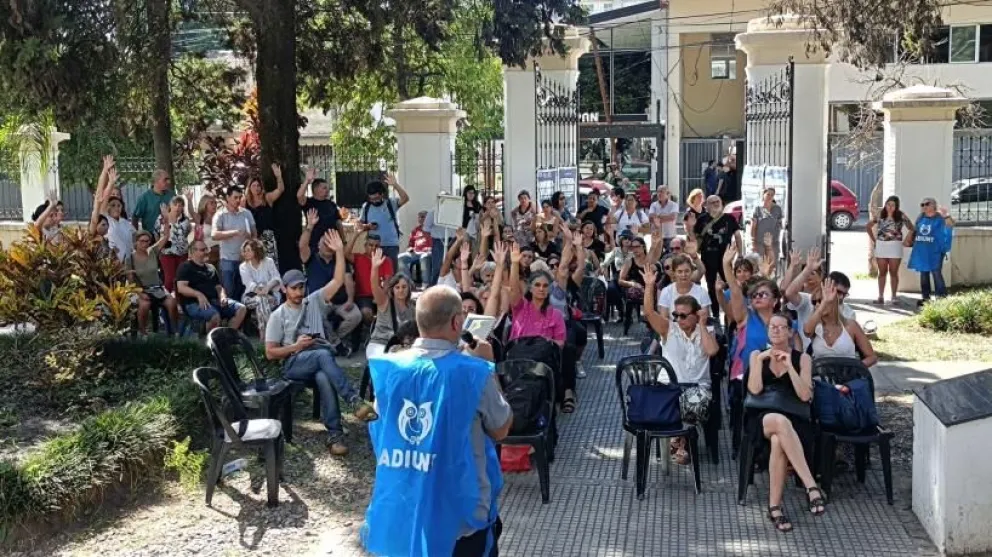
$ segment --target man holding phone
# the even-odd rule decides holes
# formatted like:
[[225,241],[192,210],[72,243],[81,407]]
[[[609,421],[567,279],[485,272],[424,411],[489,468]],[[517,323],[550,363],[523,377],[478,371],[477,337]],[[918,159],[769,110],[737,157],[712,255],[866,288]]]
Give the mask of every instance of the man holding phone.
[[[409,194],[400,186],[392,175],[385,174],[382,179],[370,182],[366,187],[367,199],[360,212],[361,217],[362,229],[378,235],[383,253],[391,260],[393,268],[398,268],[400,229],[397,214],[398,210],[409,201]],[[388,198],[388,187],[393,187],[399,197]]]

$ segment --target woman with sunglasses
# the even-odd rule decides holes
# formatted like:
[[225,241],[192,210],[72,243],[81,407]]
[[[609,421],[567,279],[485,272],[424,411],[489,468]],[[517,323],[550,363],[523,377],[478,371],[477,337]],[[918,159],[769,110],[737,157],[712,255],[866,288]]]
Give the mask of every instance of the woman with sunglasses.
[[833,272],[824,281],[822,287],[822,298],[813,313],[803,325],[804,334],[811,339],[812,358],[816,358],[833,356],[860,359],[867,368],[874,365],[878,359],[866,334],[855,320],[845,318],[841,310],[842,301],[849,294],[850,282],[842,273]]
[[[766,439],[770,443],[769,464],[769,495],[768,518],[779,532],[792,531],[792,524],[785,515],[782,506],[783,491],[788,477],[788,465],[792,467],[806,488],[809,512],[815,516],[823,515],[825,508],[824,492],[818,487],[807,463],[800,437],[809,434],[809,422],[777,411],[760,411],[753,418],[748,420],[749,437]],[[794,333],[790,318],[786,314],[774,313],[769,318],[766,333],[768,341],[762,349],[753,351],[749,356],[749,367],[751,371],[747,378],[747,389],[750,394],[759,395],[768,387],[774,387],[794,394],[800,400],[808,403],[813,395],[810,357],[794,348],[792,341]]]
[[[708,407],[712,398],[710,372],[710,359],[718,353],[719,347],[715,338],[707,329],[706,323],[709,313],[692,295],[679,295],[671,304],[671,312],[665,307],[655,310],[654,294],[657,275],[653,268],[649,268],[644,275],[646,285],[643,313],[651,329],[658,334],[665,358],[673,365],[679,383],[696,383],[690,396],[679,397],[684,422],[696,424],[708,420]],[[689,456],[686,450],[684,437],[671,440],[670,449],[679,465],[689,464]]]
[[919,272],[922,298],[918,303],[920,307],[931,299],[931,276],[936,297],[944,297],[947,293],[942,271],[943,262],[952,245],[952,230],[955,223],[945,207],[938,207],[936,200],[928,196],[921,204],[921,213],[916,219],[915,230],[912,234],[913,246],[908,266],[912,270]]

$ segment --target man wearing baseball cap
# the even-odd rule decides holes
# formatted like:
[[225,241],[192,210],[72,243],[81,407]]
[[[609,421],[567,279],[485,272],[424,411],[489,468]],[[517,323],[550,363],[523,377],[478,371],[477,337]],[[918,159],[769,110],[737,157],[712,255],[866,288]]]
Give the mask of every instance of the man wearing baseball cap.
[[324,318],[333,297],[344,284],[345,276],[344,246],[337,231],[330,229],[320,241],[335,252],[335,270],[333,278],[326,286],[306,296],[306,278],[300,270],[290,270],[282,277],[286,301],[270,315],[265,332],[265,352],[268,359],[274,361],[283,360],[283,375],[287,380],[316,383],[321,405],[321,417],[329,433],[328,448],[335,457],[347,454],[337,395],[353,410],[354,415],[362,421],[371,421],[377,418],[373,407],[364,402],[336,362],[324,328]]

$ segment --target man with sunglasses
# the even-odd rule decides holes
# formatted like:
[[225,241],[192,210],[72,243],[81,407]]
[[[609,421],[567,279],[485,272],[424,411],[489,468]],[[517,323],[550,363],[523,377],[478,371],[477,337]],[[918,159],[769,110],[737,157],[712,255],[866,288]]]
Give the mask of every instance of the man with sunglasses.
[[[735,245],[739,253],[743,253],[743,246],[739,224],[734,217],[723,212],[723,203],[720,197],[716,195],[711,195],[706,199],[705,206],[708,211],[697,219],[691,212],[687,217],[686,223],[687,229],[691,230],[690,239],[697,242],[701,260],[705,267],[705,275],[709,295],[711,299],[716,299],[716,279],[718,274],[725,283],[728,278],[724,276],[723,263],[723,257],[731,243]],[[713,306],[713,317],[719,319],[719,307]]]

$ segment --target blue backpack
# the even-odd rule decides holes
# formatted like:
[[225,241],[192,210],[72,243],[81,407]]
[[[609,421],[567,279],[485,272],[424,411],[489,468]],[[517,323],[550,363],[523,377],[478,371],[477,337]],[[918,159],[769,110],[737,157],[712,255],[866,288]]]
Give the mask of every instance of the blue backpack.
[[841,432],[855,434],[869,431],[878,425],[879,421],[874,399],[871,392],[871,386],[868,380],[864,378],[858,378],[843,384],[850,390],[846,394],[841,391],[838,386],[818,379],[814,381],[814,402],[816,418],[824,429]]

